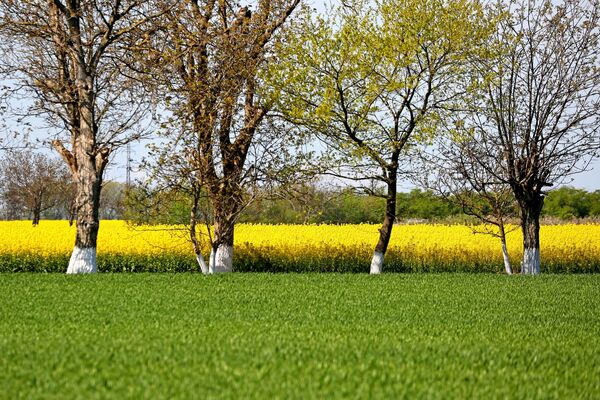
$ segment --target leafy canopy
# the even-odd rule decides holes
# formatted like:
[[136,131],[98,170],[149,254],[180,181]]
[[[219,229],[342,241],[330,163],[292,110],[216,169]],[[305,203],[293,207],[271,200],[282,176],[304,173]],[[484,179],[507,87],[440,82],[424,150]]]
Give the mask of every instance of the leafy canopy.
[[371,1],[357,0],[346,6],[334,7],[322,15],[304,11],[301,24],[288,32],[288,38],[278,51],[282,53],[284,62],[269,70],[269,79],[274,80],[279,91],[271,93],[288,118],[307,127],[326,142],[352,158],[371,159],[381,166],[387,153],[402,149],[410,135],[411,141],[425,141],[435,134],[441,121],[440,112],[457,102],[464,86],[458,83],[468,70],[467,60],[473,53],[483,51],[481,44],[494,30],[493,20],[479,2],[471,0],[383,0]]

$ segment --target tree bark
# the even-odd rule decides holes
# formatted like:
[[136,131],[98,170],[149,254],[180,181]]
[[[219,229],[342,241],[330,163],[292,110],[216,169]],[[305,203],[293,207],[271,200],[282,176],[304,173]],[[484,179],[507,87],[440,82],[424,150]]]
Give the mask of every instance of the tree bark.
[[69,226],[72,226],[76,216],[76,211],[75,202],[73,201],[68,207],[67,214],[68,212],[68,218]]
[[390,179],[388,183],[386,199],[386,209],[383,224],[379,231],[379,238],[372,259],[370,267],[370,274],[380,274],[382,271],[384,258],[387,250],[396,216],[396,200],[397,202],[396,171],[389,172]]
[[36,226],[39,224],[40,220],[41,208],[36,206],[33,210],[33,213],[32,226]]
[[200,196],[197,186],[194,191],[192,202],[192,206],[190,214],[190,224],[189,233],[195,255],[196,255],[196,260],[203,274],[209,274],[209,269],[202,254],[202,250],[197,236],[196,227],[198,219],[198,211]]
[[509,254],[508,253],[506,239],[506,235],[503,223],[500,223],[499,227],[500,233],[500,238],[502,247],[503,259],[505,270],[505,271],[508,275],[512,275],[512,268],[510,262]]
[[543,203],[543,199],[540,195],[528,201],[519,201],[521,212],[521,225],[523,236],[523,245],[524,249],[521,270],[521,274],[526,275],[536,275],[540,273],[540,246],[539,235],[540,225],[539,220]]
[[85,77],[80,83],[80,99],[84,99],[80,104],[80,121],[79,128],[73,132],[73,153],[69,152],[60,142],[55,141],[54,146],[60,152],[72,171],[75,187],[76,237],[75,244],[67,270],[67,274],[92,273],[97,273],[96,251],[99,222],[99,207],[103,173],[108,161],[109,149],[105,148],[99,148],[96,143],[96,130],[93,107],[93,94],[88,88],[92,87],[90,79]]
[[233,244],[235,223],[219,213],[215,213],[214,230],[214,236],[209,264],[209,274],[222,273],[226,273],[233,272]]
[[97,238],[99,227],[99,217],[98,213],[102,179],[102,171],[96,171],[95,158],[79,154],[78,160],[80,160],[76,183],[76,198],[75,202],[76,216],[76,237],[74,250],[73,250],[67,271],[68,274],[89,273],[93,273],[97,272],[96,254]]

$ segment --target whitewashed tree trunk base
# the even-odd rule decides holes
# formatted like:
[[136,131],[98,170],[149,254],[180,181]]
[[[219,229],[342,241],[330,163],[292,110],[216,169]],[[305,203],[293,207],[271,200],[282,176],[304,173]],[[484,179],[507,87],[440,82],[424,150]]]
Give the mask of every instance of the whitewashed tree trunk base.
[[209,263],[208,267],[209,269],[208,273],[211,274],[213,274],[214,267],[215,261],[215,254],[214,249],[212,249],[209,256]]
[[204,274],[208,274],[209,272],[209,268],[206,263],[202,254],[197,254],[196,257],[197,262],[200,267],[202,273]]
[[521,274],[526,275],[536,275],[540,273],[540,252],[539,248],[525,248],[524,251],[522,266]]
[[508,253],[506,243],[502,243],[502,248],[504,264],[506,273],[509,275],[512,275],[512,270]]
[[380,274],[382,271],[384,256],[384,254],[380,252],[374,252],[370,268],[370,274]]
[[96,247],[82,248],[75,246],[71,255],[67,271],[67,274],[84,274],[95,273],[97,272],[96,255]]
[[233,271],[233,246],[232,246],[222,244],[218,246],[215,255],[214,249],[211,253],[209,264],[209,274],[224,273],[228,273]]

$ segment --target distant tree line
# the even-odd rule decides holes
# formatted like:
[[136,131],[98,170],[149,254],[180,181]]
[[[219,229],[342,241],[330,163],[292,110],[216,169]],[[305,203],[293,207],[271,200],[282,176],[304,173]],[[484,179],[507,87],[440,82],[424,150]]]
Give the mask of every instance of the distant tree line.
[[[304,205],[293,199],[269,199],[256,202],[243,213],[240,221],[255,223],[314,223],[345,224],[378,223],[385,210],[385,200],[348,190],[317,192],[316,200]],[[446,223],[451,222],[470,222],[475,223],[479,221],[464,213],[460,207],[431,191],[416,188],[408,192],[398,192],[396,217],[399,223],[426,221]],[[568,220],[600,217],[600,189],[593,192],[569,187],[564,187],[549,192],[542,216]],[[518,218],[513,215],[514,223],[518,223]],[[321,203],[319,199],[328,199]]]
[[[240,216],[240,222],[245,223],[274,224],[356,224],[367,223],[378,224],[385,211],[385,199],[358,192],[353,189],[304,184],[292,192],[288,190],[284,194],[258,199],[246,207]],[[185,197],[176,193],[163,193],[152,199],[141,187],[134,187],[126,196],[124,189],[119,192],[122,197],[120,201],[112,200],[102,207],[110,207],[114,219],[125,219],[147,224],[184,224],[188,222],[190,210],[189,203]],[[398,193],[396,218],[398,223],[432,222],[437,223],[481,223],[479,219],[465,212],[454,197],[447,198],[428,189],[416,188],[409,191]],[[567,186],[548,191],[542,216],[563,221],[572,221],[576,219],[593,219],[600,218],[600,190],[590,191]],[[505,216],[514,224],[519,224],[517,213],[513,210]],[[479,201],[485,210],[486,201],[480,197]],[[112,182],[114,186],[124,185]],[[476,198],[478,193],[470,193]]]
[[[75,217],[73,207],[74,191],[66,168],[57,158],[28,150],[10,152],[0,160],[0,193],[1,205],[0,218],[5,220],[30,219],[35,226],[42,219],[64,219],[72,222]],[[270,224],[345,224],[378,223],[385,212],[385,199],[360,193],[353,189],[325,187],[314,184],[302,184],[270,197],[258,199],[246,207],[240,216],[240,222]],[[128,189],[125,183],[108,181],[103,184],[99,213],[101,219],[125,219],[148,224],[184,224],[188,222],[190,210],[186,197],[176,193],[163,193],[159,196],[148,196],[140,186]],[[425,221],[442,222],[476,222],[460,207],[455,199],[448,199],[432,191],[416,188],[410,191],[398,193],[396,218],[400,223]],[[542,216],[565,220],[593,218],[600,217],[600,190],[592,192],[571,187],[563,187],[548,192]]]

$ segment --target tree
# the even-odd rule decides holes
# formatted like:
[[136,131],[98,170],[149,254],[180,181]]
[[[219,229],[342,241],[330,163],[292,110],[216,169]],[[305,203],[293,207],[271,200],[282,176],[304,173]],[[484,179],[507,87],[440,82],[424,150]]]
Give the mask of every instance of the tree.
[[439,122],[439,110],[450,105],[458,94],[453,81],[461,76],[468,53],[477,51],[481,38],[489,34],[487,18],[478,2],[467,0],[408,0],[378,0],[346,3],[323,16],[305,16],[303,26],[289,37],[291,45],[282,50],[283,58],[289,62],[273,69],[272,74],[283,89],[279,95],[280,108],[289,120],[303,126],[323,143],[325,156],[320,160],[326,173],[344,179],[354,180],[366,193],[382,196],[386,202],[384,217],[370,267],[371,274],[380,274],[396,216],[397,188],[399,176],[410,167],[403,159],[409,149],[433,135]]
[[167,225],[183,225],[189,222],[190,210],[189,193],[174,187],[171,191],[158,187],[150,187],[138,183],[127,188],[123,201],[123,218],[134,225],[152,225],[156,224]]
[[544,203],[543,215],[552,216],[564,219],[583,218],[588,217],[591,213],[594,202],[594,195],[583,190],[570,187],[562,187],[555,190],[549,191]]
[[435,192],[449,203],[459,207],[464,214],[475,217],[481,222],[481,226],[472,227],[474,233],[484,233],[500,239],[505,270],[509,276],[513,273],[507,248],[506,235],[512,228],[508,226],[508,220],[515,215],[515,199],[509,186],[505,183],[497,180],[486,168],[482,168],[481,163],[485,160],[489,160],[489,154],[482,152],[478,142],[457,136],[453,130],[439,136],[435,141],[431,151],[422,153],[423,165],[422,171],[428,171],[416,175],[415,179]]
[[[232,272],[234,226],[242,210],[256,192],[256,187],[265,171],[283,155],[276,144],[282,140],[271,132],[260,129],[270,108],[270,101],[264,90],[263,70],[270,61],[275,35],[298,5],[300,0],[258,0],[255,10],[224,1],[207,0],[203,1],[186,0],[164,15],[163,28],[137,44],[143,69],[150,70],[155,87],[165,100],[164,106],[174,117],[164,125],[168,145],[155,150],[158,166],[153,171],[157,188],[182,191],[188,194],[190,201],[190,237],[199,265],[204,273]],[[197,223],[213,224],[213,230],[208,230],[211,243],[211,256],[206,267],[198,235]],[[202,210],[203,198],[208,198],[209,210]]]
[[591,201],[590,200],[591,204],[590,206],[589,215],[592,217],[600,217],[600,190],[597,190],[589,194]]
[[[143,103],[134,80],[130,79],[124,71],[123,59],[127,57],[127,44],[154,19],[154,15],[148,9],[148,1],[120,0],[103,1],[91,0],[60,0],[27,2],[4,0],[0,4],[0,49],[2,69],[15,84],[9,91],[14,95],[25,93],[33,100],[22,113],[45,118],[49,138],[70,169],[76,192],[75,201],[77,234],[67,273],[96,273],[96,247],[99,225],[98,210],[103,174],[111,154],[115,148],[140,137],[147,108]],[[70,150],[63,143],[62,136],[70,137]],[[53,131],[58,137],[50,136]]]
[[[310,181],[312,182],[287,182],[287,184],[279,185],[274,188],[269,195],[257,199],[244,210],[240,217],[240,221],[246,223],[287,224],[298,224],[317,223],[322,222],[323,212],[333,206],[333,201],[339,194],[318,186],[318,182]],[[341,221],[333,221],[335,224]]]
[[99,212],[100,219],[122,219],[124,213],[125,203],[125,199],[127,188],[127,184],[114,181],[108,181],[103,184],[100,201]]
[[69,179],[68,172],[65,166],[60,161],[39,153],[34,153],[30,151],[10,151],[0,161],[0,172],[2,196],[5,203],[8,207],[14,210],[22,209],[32,216],[32,224],[35,226],[39,224],[41,213],[57,205],[59,201],[62,187]]
[[376,223],[380,221],[381,216],[385,210],[385,200],[380,197],[374,196],[369,196],[364,193],[358,192],[352,188],[347,188],[341,191],[329,191],[328,195],[329,201],[323,202],[322,209],[319,216],[319,222],[331,224],[347,224]]
[[600,150],[600,70],[599,65],[600,3],[581,0],[567,0],[555,6],[551,1],[498,3],[498,6],[511,10],[488,46],[492,50],[487,56],[473,60],[476,72],[472,86],[479,87],[468,106],[468,112],[456,114],[455,125],[465,153],[475,156],[474,162],[497,182],[509,186],[519,206],[524,251],[522,265],[522,274],[540,274],[540,253],[539,220],[544,202],[545,188],[560,182],[568,176],[586,169],[590,160]]
[[[397,210],[398,217],[407,218],[427,219],[430,220],[443,219],[452,215],[460,214],[461,210],[457,208],[455,204],[446,200],[430,189],[424,190],[416,188],[407,193],[398,193]],[[428,185],[422,185],[424,188]],[[421,170],[419,174],[423,173]]]

